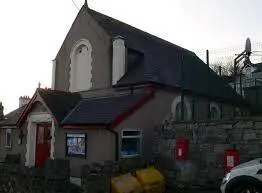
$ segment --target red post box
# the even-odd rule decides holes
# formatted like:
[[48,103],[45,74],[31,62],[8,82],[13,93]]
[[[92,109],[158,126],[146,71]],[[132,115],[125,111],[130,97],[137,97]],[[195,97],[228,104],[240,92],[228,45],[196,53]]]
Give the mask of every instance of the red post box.
[[231,170],[233,168],[238,165],[239,165],[239,153],[237,151],[233,150],[226,150],[224,154],[225,170],[226,173],[229,173]]
[[177,139],[176,142],[175,152],[175,156],[177,160],[183,160],[187,159],[187,158],[189,154],[189,140],[185,138],[179,138],[181,139]]

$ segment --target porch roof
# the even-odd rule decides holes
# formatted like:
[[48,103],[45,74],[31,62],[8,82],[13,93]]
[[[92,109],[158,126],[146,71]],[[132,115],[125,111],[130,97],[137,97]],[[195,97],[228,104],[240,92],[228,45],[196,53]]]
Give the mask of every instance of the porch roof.
[[141,91],[133,93],[112,95],[106,97],[86,98],[81,97],[80,93],[75,93],[59,91],[47,89],[37,89],[36,93],[29,103],[29,104],[22,108],[15,111],[16,112],[20,112],[15,114],[16,122],[14,122],[14,125],[18,124],[19,126],[26,117],[31,110],[35,102],[41,102],[47,110],[53,117],[58,123],[64,127],[69,126],[77,126],[104,125],[109,126],[110,129],[114,127],[129,116],[136,110],[141,107],[154,96],[153,90]]
[[62,121],[67,115],[82,99],[82,98],[79,93],[74,93],[61,91],[45,89],[38,89],[38,92],[41,97],[49,109],[50,111],[59,123],[63,122]]
[[111,123],[117,124],[117,122],[122,120],[129,115],[135,110],[140,107],[144,104],[150,99],[150,94],[143,92],[139,93],[117,96],[113,96],[101,98],[85,99],[80,102],[68,115],[62,122],[62,125],[84,125],[109,124],[113,124]]

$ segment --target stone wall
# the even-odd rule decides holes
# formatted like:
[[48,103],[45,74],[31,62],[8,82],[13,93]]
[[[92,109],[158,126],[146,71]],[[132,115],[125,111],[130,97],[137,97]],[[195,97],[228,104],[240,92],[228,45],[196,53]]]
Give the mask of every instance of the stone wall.
[[[170,118],[165,121],[163,125],[155,129],[154,146],[155,158],[157,164],[166,176],[167,186],[186,187],[201,186],[218,188],[221,181],[224,175],[224,150],[236,148],[240,156],[240,163],[242,163],[255,158],[262,157],[262,117],[250,118],[230,120],[226,120],[215,122],[184,122],[178,123]],[[174,150],[176,147],[176,140],[184,136],[190,140],[189,151],[189,156],[187,160],[183,161],[179,161],[174,158]]]
[[22,165],[19,161],[15,162],[6,159],[6,161],[0,164],[0,193],[7,193],[11,192],[18,193],[74,193],[82,192],[91,193],[109,193],[111,188],[110,185],[110,179],[117,176],[150,166],[152,164],[141,157],[135,157],[137,158],[123,159],[116,162],[110,161],[106,161],[103,163],[94,163],[81,167],[82,174],[81,177],[81,187],[77,187],[70,183],[70,166],[69,160],[61,159],[48,160],[43,168],[39,168],[33,167],[29,168]]
[[85,165],[85,166],[81,168],[82,174],[81,173],[81,177],[82,183],[81,181],[83,191],[86,193],[109,193],[111,188],[110,186],[110,182],[111,178],[118,176],[140,169],[148,167],[151,163],[143,158],[141,157],[135,157],[137,158],[123,159],[122,159],[116,162],[111,161],[107,161],[103,163],[93,163],[89,165]]
[[0,164],[0,192],[3,193],[13,192],[16,193],[56,193],[54,192],[68,193],[72,192],[70,188],[70,181],[69,160],[57,160],[48,160],[44,168],[33,168],[35,167],[29,168],[24,166],[18,163],[5,162]]

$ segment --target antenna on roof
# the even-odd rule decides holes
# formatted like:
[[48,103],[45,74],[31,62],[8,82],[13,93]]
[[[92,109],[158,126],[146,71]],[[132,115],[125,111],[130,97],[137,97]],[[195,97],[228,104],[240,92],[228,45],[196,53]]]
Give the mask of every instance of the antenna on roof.
[[250,38],[248,38],[246,39],[245,50],[246,53],[249,57],[251,54],[251,42]]

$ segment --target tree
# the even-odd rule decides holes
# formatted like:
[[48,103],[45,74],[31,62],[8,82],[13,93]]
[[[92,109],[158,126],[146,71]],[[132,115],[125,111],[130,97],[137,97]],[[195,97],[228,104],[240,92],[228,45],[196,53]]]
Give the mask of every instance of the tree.
[[[227,63],[220,62],[216,62],[210,65],[210,68],[219,75],[219,68],[221,65],[221,76],[225,76],[234,77],[234,62],[230,61],[225,62]],[[239,75],[241,71],[241,66],[242,64],[240,63],[236,65],[236,74]]]

